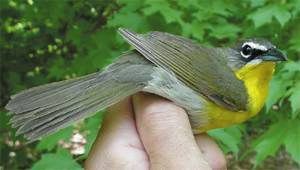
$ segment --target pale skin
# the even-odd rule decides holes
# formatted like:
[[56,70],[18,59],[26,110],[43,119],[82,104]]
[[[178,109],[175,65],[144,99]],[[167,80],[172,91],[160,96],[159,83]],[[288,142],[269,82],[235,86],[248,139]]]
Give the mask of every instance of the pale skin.
[[205,134],[197,135],[193,135],[187,115],[183,109],[177,106],[172,102],[155,95],[143,93],[140,93],[128,98],[108,109],[109,114],[105,117],[103,125],[88,157],[85,163],[85,169],[90,170],[102,169],[117,170],[146,170],[150,169],[157,170],[189,169],[196,170],[205,170],[209,169],[218,170],[226,169],[226,162],[222,152],[214,141],[210,137]]

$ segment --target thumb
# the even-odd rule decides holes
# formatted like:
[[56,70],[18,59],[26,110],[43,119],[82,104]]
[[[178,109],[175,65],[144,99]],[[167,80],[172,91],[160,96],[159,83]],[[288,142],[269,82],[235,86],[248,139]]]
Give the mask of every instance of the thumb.
[[133,97],[133,106],[136,118],[137,129],[150,160],[151,169],[210,169],[207,162],[204,159],[202,154],[197,145],[193,135],[187,115],[183,109],[177,106],[172,102],[157,96],[143,93],[139,93]]

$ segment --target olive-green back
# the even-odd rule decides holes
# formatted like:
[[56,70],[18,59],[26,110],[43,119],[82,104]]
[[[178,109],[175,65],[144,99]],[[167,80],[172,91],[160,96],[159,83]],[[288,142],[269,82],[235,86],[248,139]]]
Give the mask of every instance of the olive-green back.
[[241,80],[237,79],[233,71],[227,64],[228,60],[225,52],[211,48],[206,48],[199,45],[188,39],[170,34],[159,32],[151,32],[147,34],[137,34],[125,29],[119,29],[120,33],[130,44],[134,46],[136,50],[140,52],[143,56],[156,65],[165,69],[173,71],[179,79],[191,88],[215,103],[231,110],[246,110],[247,101],[248,97],[245,86]]

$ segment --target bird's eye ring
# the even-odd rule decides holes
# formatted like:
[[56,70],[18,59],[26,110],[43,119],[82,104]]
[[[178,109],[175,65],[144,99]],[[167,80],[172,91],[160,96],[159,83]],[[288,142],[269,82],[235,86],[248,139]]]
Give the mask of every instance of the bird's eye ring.
[[245,58],[249,58],[250,57],[252,53],[252,49],[250,45],[246,44],[244,46],[243,44],[241,51],[241,55]]

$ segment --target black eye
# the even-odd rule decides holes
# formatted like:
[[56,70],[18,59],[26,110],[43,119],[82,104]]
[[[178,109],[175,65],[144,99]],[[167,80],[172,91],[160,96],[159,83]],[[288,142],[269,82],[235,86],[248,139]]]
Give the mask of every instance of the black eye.
[[248,45],[247,44],[243,46],[241,52],[242,56],[246,58],[250,57],[252,52],[252,48]]

